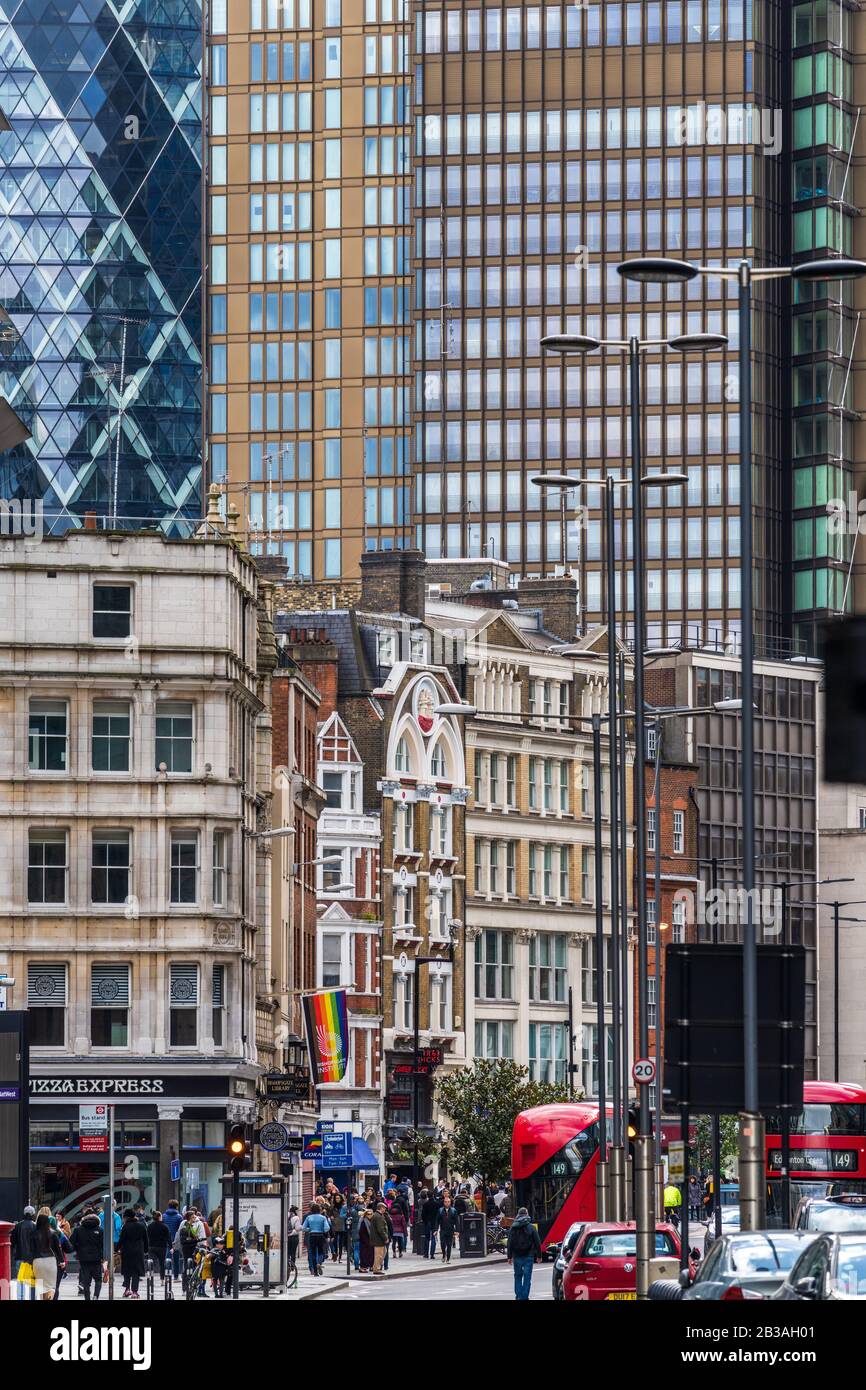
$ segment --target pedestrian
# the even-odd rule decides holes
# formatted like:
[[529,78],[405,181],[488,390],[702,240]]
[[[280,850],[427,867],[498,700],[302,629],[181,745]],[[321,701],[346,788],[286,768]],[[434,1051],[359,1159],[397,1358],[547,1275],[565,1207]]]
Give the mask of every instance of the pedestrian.
[[396,1195],[390,1204],[389,1211],[393,1234],[392,1239],[392,1252],[395,1257],[403,1257],[407,1244],[408,1222],[403,1199]]
[[450,1194],[444,1196],[442,1207],[438,1214],[438,1228],[442,1258],[445,1263],[450,1263],[454,1240],[454,1236],[458,1225],[458,1216],[454,1208]]
[[[179,1203],[177,1199],[171,1199],[167,1204],[163,1213],[163,1220],[169,1232],[173,1247],[178,1228],[183,1220],[179,1208]],[[181,1266],[180,1250],[172,1248],[172,1256],[173,1274],[175,1278],[179,1278]]]
[[696,1221],[700,1219],[701,1211],[701,1190],[696,1175],[692,1174],[689,1179],[688,1188],[688,1200],[690,1220]]
[[386,1218],[386,1209],[384,1201],[377,1206],[370,1219],[370,1239],[373,1251],[373,1274],[379,1274],[384,1272],[384,1263],[390,1240],[389,1224]]
[[369,1207],[362,1206],[359,1230],[359,1272],[363,1274],[372,1273],[374,1264],[374,1253],[372,1239],[372,1221],[373,1213]]
[[383,1268],[384,1272],[388,1272],[392,1244],[394,1237],[394,1228],[388,1203],[383,1200],[378,1206],[378,1210],[383,1214],[388,1230],[388,1243],[386,1246],[383,1261]]
[[158,1210],[153,1210],[151,1221],[147,1225],[147,1249],[149,1258],[153,1261],[154,1267],[160,1272],[164,1285],[166,1278],[167,1266],[171,1250],[172,1238],[162,1213]]
[[454,1203],[456,1213],[459,1218],[465,1215],[471,1208],[471,1199],[465,1188],[461,1187],[458,1191]]
[[331,1244],[332,1260],[338,1261],[344,1256],[346,1247],[346,1215],[345,1202],[342,1194],[335,1190],[332,1196],[330,1220],[331,1224]]
[[391,1173],[386,1181],[384,1185],[384,1192],[386,1196],[397,1186],[397,1176],[395,1173]]
[[305,1237],[310,1274],[316,1277],[321,1277],[321,1267],[325,1258],[326,1242],[330,1229],[330,1222],[317,1203],[312,1202],[302,1225]]
[[215,1238],[214,1246],[211,1255],[211,1275],[215,1298],[220,1299],[224,1297],[226,1282],[229,1270],[228,1255],[225,1244],[225,1238],[221,1234]]
[[289,1210],[289,1214],[287,1226],[287,1258],[291,1266],[296,1266],[299,1245],[302,1229],[302,1225],[297,1206],[292,1205]]
[[517,1301],[527,1301],[530,1297],[533,1269],[535,1261],[541,1259],[541,1244],[537,1229],[530,1220],[527,1207],[520,1207],[513,1223],[509,1229],[506,1254],[509,1264],[513,1264],[515,1296]]
[[42,1287],[41,1301],[52,1301],[57,1297],[58,1273],[65,1264],[59,1235],[51,1223],[51,1219],[47,1208],[41,1208],[36,1220],[34,1237],[35,1243],[35,1256],[33,1262],[33,1271],[38,1287]]
[[134,1208],[126,1208],[118,1242],[124,1293],[122,1297],[136,1300],[139,1299],[139,1283],[146,1270],[146,1255],[148,1244],[147,1228],[138,1220]]
[[439,1208],[434,1198],[428,1195],[421,1210],[421,1217],[423,1233],[423,1242],[424,1246],[423,1253],[425,1258],[435,1258],[436,1244],[436,1234],[439,1222]]
[[203,1225],[198,1219],[197,1214],[194,1208],[188,1208],[183,1219],[179,1225],[172,1246],[173,1250],[179,1252],[182,1286],[185,1291],[190,1262],[194,1260],[197,1247],[200,1241],[205,1238]]
[[[36,1213],[33,1205],[26,1205],[23,1210],[22,1218],[13,1227],[10,1238],[11,1254],[11,1276],[18,1284],[18,1298],[24,1298],[24,1288],[34,1289],[33,1263],[36,1257],[35,1222]],[[36,1295],[31,1291],[31,1297]]]
[[91,1283],[93,1286],[93,1300],[99,1300],[102,1282],[104,1245],[104,1235],[100,1225],[98,1215],[91,1207],[87,1207],[80,1221],[72,1233],[71,1244],[79,1264],[79,1284],[85,1301],[91,1301]]
[[682,1197],[679,1187],[669,1179],[664,1188],[663,1198],[664,1202],[664,1219],[676,1226],[679,1220],[679,1212],[682,1202]]

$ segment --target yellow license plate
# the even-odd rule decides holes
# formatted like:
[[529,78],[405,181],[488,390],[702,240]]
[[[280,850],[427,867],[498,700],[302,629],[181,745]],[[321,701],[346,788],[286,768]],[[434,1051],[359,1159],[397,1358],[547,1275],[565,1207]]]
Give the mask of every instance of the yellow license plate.
[[624,1292],[612,1292],[607,1295],[607,1300],[636,1300],[636,1292],[628,1291]]

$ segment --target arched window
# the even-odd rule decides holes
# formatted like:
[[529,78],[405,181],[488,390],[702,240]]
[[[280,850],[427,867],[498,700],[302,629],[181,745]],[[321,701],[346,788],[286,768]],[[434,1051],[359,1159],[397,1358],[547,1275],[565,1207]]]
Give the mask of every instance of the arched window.
[[410,759],[408,745],[405,737],[401,737],[396,748],[395,759],[395,767],[398,772],[408,773],[410,769]]
[[438,778],[444,778],[446,775],[446,767],[444,749],[440,739],[432,749],[430,765],[431,775]]

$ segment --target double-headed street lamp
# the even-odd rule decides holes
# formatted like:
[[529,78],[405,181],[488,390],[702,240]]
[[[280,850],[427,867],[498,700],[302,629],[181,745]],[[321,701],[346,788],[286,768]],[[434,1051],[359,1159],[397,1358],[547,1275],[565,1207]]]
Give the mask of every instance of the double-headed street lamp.
[[808,261],[793,267],[754,268],[747,259],[726,267],[704,266],[670,258],[639,258],[621,263],[616,269],[625,280],[641,284],[680,285],[700,276],[735,280],[738,288],[740,463],[741,586],[741,648],[743,716],[741,746],[743,773],[742,829],[746,913],[743,928],[744,1068],[744,1102],[739,1129],[739,1154],[741,1229],[760,1230],[766,1223],[764,1125],[759,1109],[757,940],[753,909],[753,891],[755,887],[754,741],[753,547],[752,534],[751,353],[751,306],[753,281],[789,278],[806,282],[856,278],[866,273],[866,262],[844,259]]
[[[640,363],[641,352],[669,349],[680,353],[713,351],[727,346],[727,337],[710,334],[679,335],[668,339],[603,339],[579,334],[560,334],[542,338],[541,345],[545,351],[586,354],[604,349],[629,355],[631,487],[634,582],[634,678],[637,756],[635,760],[634,794],[635,802],[636,872],[640,890],[637,895],[638,981],[638,1048],[641,1058],[648,1057],[648,959],[646,935],[646,857],[645,754],[646,748],[643,669],[645,638],[645,609],[643,589],[644,559],[643,532]],[[647,1297],[650,1263],[655,1249],[652,1136],[648,1086],[639,1086],[639,1133],[635,1142],[635,1199],[637,1251],[637,1297]],[[662,473],[653,480],[656,486],[666,477]],[[675,475],[678,485],[683,481],[682,475]]]

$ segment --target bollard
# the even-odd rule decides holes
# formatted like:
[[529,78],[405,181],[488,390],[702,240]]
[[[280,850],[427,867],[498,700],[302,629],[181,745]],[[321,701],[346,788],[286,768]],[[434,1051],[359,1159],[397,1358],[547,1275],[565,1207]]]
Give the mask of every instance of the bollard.
[[11,1300],[12,1295],[11,1286],[11,1254],[10,1237],[14,1226],[10,1223],[0,1221],[0,1300]]
[[270,1267],[270,1226],[265,1224],[263,1234],[263,1297],[269,1298]]

